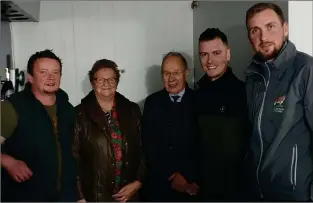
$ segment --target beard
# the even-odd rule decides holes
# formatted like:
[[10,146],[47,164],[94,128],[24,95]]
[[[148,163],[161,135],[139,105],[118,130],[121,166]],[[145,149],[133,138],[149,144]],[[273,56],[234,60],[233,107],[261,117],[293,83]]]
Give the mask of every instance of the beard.
[[261,52],[260,51],[256,52],[256,57],[261,59],[262,61],[266,61],[271,60],[275,58],[279,55],[280,51],[280,49],[274,48],[274,49],[271,53],[267,54],[264,54]]
[[[279,55],[282,49],[283,48],[286,41],[286,39],[284,39],[281,45],[279,46],[281,47],[276,47],[274,43],[274,47],[274,49],[270,52],[266,54],[264,54],[260,51],[256,52],[256,58],[257,58],[263,61],[266,61],[274,59]],[[273,44],[273,43],[269,42],[262,42],[260,46],[267,46],[265,45]]]
[[59,90],[57,89],[53,90],[43,90],[44,93],[50,95],[56,94],[55,93]]

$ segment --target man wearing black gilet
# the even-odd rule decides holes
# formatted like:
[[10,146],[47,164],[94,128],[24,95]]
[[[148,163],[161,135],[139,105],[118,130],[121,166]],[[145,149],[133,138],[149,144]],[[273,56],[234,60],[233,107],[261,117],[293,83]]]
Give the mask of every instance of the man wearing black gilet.
[[1,192],[2,194],[1,201],[29,202],[33,201],[37,202],[78,201],[78,194],[76,190],[76,163],[71,151],[71,146],[75,116],[73,106],[69,103],[67,94],[59,88],[62,69],[62,64],[60,59],[50,50],[45,50],[33,54],[29,59],[27,66],[27,76],[28,82],[25,86],[24,90],[15,94],[7,100],[1,102],[1,163],[2,171]]

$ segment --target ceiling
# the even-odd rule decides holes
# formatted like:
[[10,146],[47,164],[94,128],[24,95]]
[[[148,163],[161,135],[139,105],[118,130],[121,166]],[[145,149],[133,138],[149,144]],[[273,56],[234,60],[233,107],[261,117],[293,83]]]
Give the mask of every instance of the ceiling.
[[[36,17],[34,17],[33,13],[30,13],[30,11],[35,12],[35,16],[37,15],[39,18],[40,2],[38,1],[29,2],[25,1],[1,1],[1,21],[14,22],[36,22],[40,19],[36,19]],[[34,6],[33,3],[37,4],[39,4]],[[28,9],[30,8],[31,10]]]

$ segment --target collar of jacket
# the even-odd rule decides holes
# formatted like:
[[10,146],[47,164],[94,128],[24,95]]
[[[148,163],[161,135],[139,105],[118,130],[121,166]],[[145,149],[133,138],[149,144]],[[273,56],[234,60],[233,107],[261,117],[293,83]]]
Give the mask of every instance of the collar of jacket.
[[203,88],[208,86],[209,85],[221,85],[226,83],[231,79],[235,78],[235,75],[233,73],[232,68],[228,66],[227,69],[223,75],[219,78],[217,80],[211,81],[207,75],[208,74],[204,74],[204,75],[197,83],[199,87],[199,88]]
[[259,68],[262,67],[264,68],[266,63],[272,70],[277,70],[281,73],[278,75],[282,76],[281,75],[284,71],[287,68],[292,65],[292,62],[297,52],[295,45],[290,41],[288,40],[287,39],[276,58],[273,61],[269,62],[263,60],[259,57],[256,55],[252,58],[252,62],[251,63],[245,72],[245,74],[250,75],[254,73],[258,73],[263,75],[263,71]]
[[[105,128],[107,123],[105,118],[104,113],[101,108],[101,107],[96,98],[94,90],[91,90],[88,94],[87,96],[82,99],[81,100],[81,105],[86,115],[89,119],[92,122],[96,123],[101,129]],[[129,106],[130,101],[121,94],[117,92],[115,94],[115,99],[116,109],[118,116],[120,125],[124,124],[124,119],[129,119],[127,115],[126,117],[126,113],[130,111]],[[122,127],[124,126],[119,126]]]
[[[189,86],[187,82],[186,81],[185,88],[185,92],[182,97],[181,102],[184,103],[185,103],[186,98],[188,100],[192,97],[193,91]],[[169,93],[164,87],[162,91],[161,89],[162,94],[161,94],[165,103],[169,102],[170,101],[171,101],[169,97]]]
[[[55,92],[56,98],[56,103],[58,104],[65,103],[69,102],[69,98],[67,93],[63,90],[60,87],[56,93]],[[31,83],[27,82],[24,87],[24,91],[29,94],[30,92],[31,94],[31,95],[35,97],[33,93],[32,92],[31,87]]]

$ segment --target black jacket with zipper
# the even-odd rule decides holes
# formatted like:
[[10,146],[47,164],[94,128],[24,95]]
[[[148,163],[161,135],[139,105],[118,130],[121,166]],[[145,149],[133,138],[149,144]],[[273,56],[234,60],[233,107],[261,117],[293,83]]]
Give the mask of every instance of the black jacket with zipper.
[[211,81],[206,74],[200,79],[198,83],[199,87],[196,91],[195,95],[196,101],[195,105],[197,113],[197,117],[200,133],[201,163],[201,186],[200,184],[201,201],[236,201],[240,199],[239,192],[241,181],[241,177],[243,162],[246,153],[248,141],[250,133],[250,126],[248,120],[245,85],[243,81],[239,80],[233,73],[231,67],[228,67],[225,73],[217,80]]
[[312,140],[313,118],[313,58],[306,54],[298,51],[292,42],[286,41],[277,58],[271,62],[264,62],[255,58],[246,71],[247,76],[246,85],[250,119],[253,124],[253,132],[250,144],[250,149],[246,159],[247,167],[248,187],[252,200],[262,199],[266,201],[306,201],[310,200],[313,168],[312,159]]

